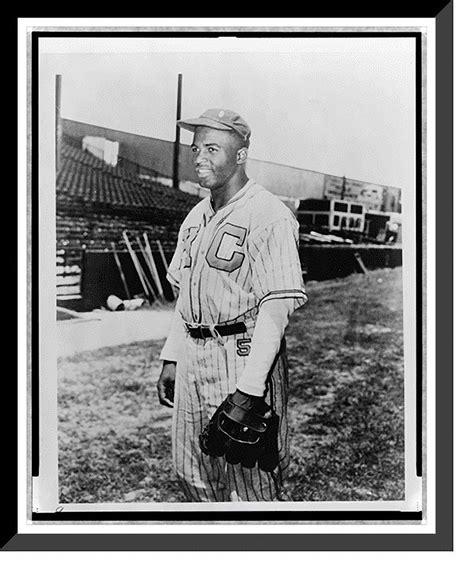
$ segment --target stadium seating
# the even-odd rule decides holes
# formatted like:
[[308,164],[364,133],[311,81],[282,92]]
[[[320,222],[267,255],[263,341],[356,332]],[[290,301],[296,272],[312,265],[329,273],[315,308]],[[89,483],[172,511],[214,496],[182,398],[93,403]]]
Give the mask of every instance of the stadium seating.
[[139,207],[164,208],[180,213],[187,212],[198,200],[195,196],[150,180],[141,178],[137,175],[121,167],[112,167],[91,154],[69,145],[63,144],[61,169],[57,179],[57,194],[59,200],[69,197],[80,198],[89,202],[124,206]]
[[57,248],[74,248],[105,249],[111,247],[111,242],[115,242],[118,248],[126,248],[121,239],[123,230],[142,233],[146,231],[151,241],[160,239],[166,251],[174,248],[180,223],[189,211],[200,199],[195,196],[167,186],[149,179],[142,179],[139,175],[119,166],[112,167],[90,153],[68,143],[62,143],[61,166],[57,176],[56,206],[57,210]]
[[166,186],[147,177],[142,179],[137,172],[136,165],[118,166],[114,167],[81,148],[78,142],[65,140],[61,148],[61,160],[56,182],[56,249],[57,303],[78,310],[82,310],[84,301],[83,283],[84,279],[83,271],[88,257],[111,250],[113,243],[118,251],[128,250],[123,238],[123,231],[127,231],[129,238],[137,249],[136,236],[142,240],[145,231],[153,251],[158,252],[158,239],[169,261],[175,247],[179,226],[188,212],[200,199],[194,195]]

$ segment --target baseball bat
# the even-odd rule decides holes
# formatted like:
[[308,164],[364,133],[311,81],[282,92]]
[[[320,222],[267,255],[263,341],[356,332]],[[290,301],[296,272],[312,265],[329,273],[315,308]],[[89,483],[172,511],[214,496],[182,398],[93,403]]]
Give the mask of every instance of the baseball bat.
[[150,262],[153,272],[160,296],[163,298],[164,294],[161,282],[157,268],[155,262],[151,248],[147,233],[144,231],[143,235],[145,246],[146,251],[148,254]]
[[168,271],[168,264],[166,260],[163,248],[160,240],[158,239],[156,240],[158,247],[162,260],[165,270]]
[[144,289],[145,294],[149,300],[154,296],[149,290],[145,282],[139,262],[135,252],[134,251],[127,235],[126,231],[123,231],[122,235],[136,270],[141,283]]
[[112,242],[112,247],[114,258],[120,274],[121,278],[127,297],[127,299],[130,299],[130,294],[121,263],[118,254],[116,250],[115,242]]
[[[161,242],[159,239],[156,240],[160,254],[165,271],[167,274],[168,269],[168,265],[164,252]],[[178,296],[178,291],[176,287],[172,285],[171,288],[173,296],[173,298],[177,298]]]
[[[138,235],[135,237],[144,261],[143,270],[143,274],[146,281],[150,289],[155,295],[155,290],[159,292],[158,287],[155,282],[154,284],[155,280],[148,256],[148,254],[144,248]],[[145,271],[144,267],[147,267],[150,273],[151,277],[151,282],[148,278]],[[155,285],[153,289],[153,284]]]

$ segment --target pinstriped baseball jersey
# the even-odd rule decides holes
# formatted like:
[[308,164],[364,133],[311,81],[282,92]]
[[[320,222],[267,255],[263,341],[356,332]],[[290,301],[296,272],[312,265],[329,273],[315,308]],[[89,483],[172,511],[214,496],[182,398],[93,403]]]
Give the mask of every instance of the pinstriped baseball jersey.
[[197,339],[186,335],[184,350],[177,361],[173,422],[173,456],[175,467],[189,499],[193,501],[278,501],[283,477],[288,467],[289,459],[286,410],[288,378],[286,348],[284,338],[267,379],[267,395],[272,394],[272,404],[280,419],[278,440],[280,465],[273,476],[256,468],[250,469],[228,464],[223,458],[210,458],[199,451],[198,436],[228,394],[234,392],[249,355],[256,318],[261,304],[270,299],[292,298],[294,310],[306,301],[298,253],[298,224],[293,214],[278,198],[250,179],[220,210],[214,211],[209,198],[203,199],[187,216],[180,229],[177,248],[169,267],[168,280],[180,288],[177,308],[184,321],[190,324],[212,325],[240,321],[246,322],[247,331],[220,338]]
[[169,267],[168,280],[180,288],[178,308],[185,322],[203,324],[215,324],[231,321],[254,310],[265,300],[276,298],[295,298],[295,308],[303,304],[306,299],[298,254],[298,224],[293,214],[278,198],[250,179],[245,186],[222,208],[215,212],[208,197],[196,205],[183,222],[179,235],[178,246]]

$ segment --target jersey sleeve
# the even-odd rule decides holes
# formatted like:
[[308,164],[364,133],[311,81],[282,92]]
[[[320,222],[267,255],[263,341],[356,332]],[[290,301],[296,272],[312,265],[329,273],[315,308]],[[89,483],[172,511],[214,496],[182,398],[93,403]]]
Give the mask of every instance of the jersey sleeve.
[[252,338],[250,353],[241,376],[237,383],[237,389],[245,393],[256,396],[264,396],[268,375],[279,349],[294,305],[292,299],[277,299],[266,302],[258,313]]
[[305,292],[298,249],[298,223],[294,217],[287,216],[269,224],[253,236],[249,235],[249,254],[251,261],[252,283],[253,291],[257,298],[259,306],[266,301],[274,299],[293,299],[295,309],[301,306],[308,300]]
[[181,266],[181,261],[183,252],[182,241],[182,231],[180,230],[175,251],[168,267],[166,278],[171,285],[179,288],[180,286],[181,274],[180,270]]
[[185,336],[184,324],[178,309],[175,309],[169,331],[168,336],[160,354],[160,360],[167,361],[178,362],[179,357],[183,355],[183,347]]

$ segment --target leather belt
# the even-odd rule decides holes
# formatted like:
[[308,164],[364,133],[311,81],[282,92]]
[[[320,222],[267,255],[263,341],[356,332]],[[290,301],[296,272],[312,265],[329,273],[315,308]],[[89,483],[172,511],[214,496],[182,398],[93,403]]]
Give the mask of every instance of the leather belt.
[[[244,321],[231,324],[223,325],[215,325],[213,330],[221,336],[226,336],[235,334],[239,333],[243,333],[247,331]],[[204,326],[191,326],[186,323],[186,327],[189,333],[192,338],[203,339],[211,337],[214,337],[214,334],[210,327]]]

